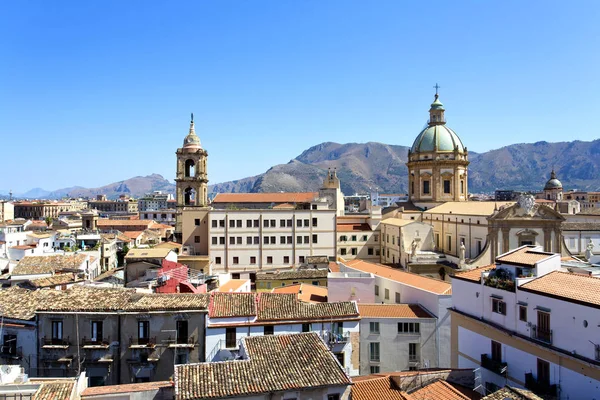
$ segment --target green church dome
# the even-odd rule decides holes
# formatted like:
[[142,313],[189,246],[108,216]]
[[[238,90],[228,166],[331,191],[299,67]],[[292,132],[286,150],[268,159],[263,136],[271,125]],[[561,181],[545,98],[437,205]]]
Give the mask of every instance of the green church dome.
[[427,126],[417,137],[414,142],[411,149],[411,153],[441,151],[453,151],[458,145],[458,151],[462,153],[465,151],[462,143],[459,137],[454,131],[442,124]]

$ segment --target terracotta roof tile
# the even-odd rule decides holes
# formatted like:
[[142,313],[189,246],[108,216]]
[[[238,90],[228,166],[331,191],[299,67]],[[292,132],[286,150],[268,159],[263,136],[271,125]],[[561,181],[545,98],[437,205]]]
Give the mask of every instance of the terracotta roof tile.
[[329,271],[332,272],[340,272],[340,268],[338,263],[336,262],[330,262],[328,263],[329,267]]
[[76,270],[81,266],[87,257],[87,254],[60,254],[62,255],[40,256],[29,256],[22,258],[12,271],[12,275],[19,275],[42,274],[52,273],[56,271],[67,270]]
[[278,193],[218,193],[212,202],[213,204],[217,203],[304,203],[313,201],[319,194],[316,192],[296,192],[282,193],[276,192]]
[[482,400],[542,400],[542,398],[536,395],[532,392],[528,390],[515,388],[508,386],[506,386],[489,395],[482,398]]
[[209,316],[213,318],[243,316],[251,316],[256,315],[256,294],[252,293],[228,293],[212,292],[210,297],[209,310]]
[[410,393],[409,400],[425,399],[448,400],[469,400],[471,399],[460,392],[444,380],[438,380]]
[[137,294],[132,296],[128,302],[124,305],[123,310],[128,311],[147,311],[158,310],[162,311],[171,310],[206,310],[208,307],[209,294],[178,293],[153,293],[151,294]]
[[36,310],[45,300],[48,297],[57,297],[60,293],[59,291],[47,290],[41,290],[31,291],[14,286],[7,289],[0,290],[0,308],[5,318],[12,318],[24,320],[34,319]]
[[155,390],[163,388],[169,388],[174,386],[173,382],[167,381],[158,381],[156,382],[149,382],[129,384],[114,385],[93,387],[86,388],[81,394],[83,398],[90,396],[108,395],[124,393],[128,393],[146,391]]
[[405,396],[388,376],[378,377],[380,376],[373,377],[371,376],[366,379],[359,379],[353,378],[352,395],[352,400],[408,400],[408,397]]
[[64,381],[44,382],[41,386],[36,392],[33,396],[34,400],[61,400],[70,399],[72,394],[75,383],[74,379],[68,381]]
[[372,230],[369,224],[363,223],[345,224],[347,223],[338,223],[337,226],[337,231],[340,232],[351,232],[372,231]]
[[246,279],[231,279],[219,287],[218,290],[220,292],[235,292],[239,289],[250,280]]
[[55,291],[58,293],[52,298],[47,298],[37,306],[37,311],[46,311],[67,312],[71,311],[90,312],[109,312],[122,310],[125,306],[135,294],[135,290],[127,289],[97,288],[86,286],[74,286],[66,291]]
[[78,278],[70,273],[61,273],[63,274],[58,274],[48,277],[28,280],[33,287],[39,288],[52,287],[65,284],[70,284],[79,281],[83,281],[83,279]]
[[316,387],[343,386],[351,385],[351,381],[328,348],[316,333],[302,333],[304,334],[255,336],[242,339],[248,359],[242,360],[208,363],[177,365],[175,373],[176,400],[209,399],[246,396],[283,391],[294,391]]
[[327,278],[328,273],[328,269],[303,269],[299,270],[291,271],[268,272],[256,273],[256,281],[267,280],[283,280],[306,279],[320,279]]
[[534,246],[526,246],[497,257],[496,260],[498,262],[513,263],[517,264],[533,266],[537,263],[551,257],[555,254],[541,251],[542,250],[534,250]]
[[368,304],[360,303],[358,306],[361,318],[436,318],[417,304]]
[[380,277],[385,278],[424,290],[442,295],[451,294],[451,284],[447,282],[395,269],[378,264],[356,259],[343,263],[351,268],[376,275]]
[[539,293],[543,295],[550,295],[565,300],[584,304],[596,307],[600,307],[600,278],[581,274],[576,274],[558,271],[554,271],[541,277],[532,280],[520,286],[519,289],[521,290]]
[[468,271],[456,273],[453,277],[457,277],[459,278],[476,282],[480,282],[482,272],[494,270],[496,268],[495,263],[491,265],[485,266],[473,269]]
[[128,220],[106,219],[98,219],[98,227],[103,227],[124,226],[122,227],[129,226],[143,226],[147,229],[149,227],[153,224],[153,220]]

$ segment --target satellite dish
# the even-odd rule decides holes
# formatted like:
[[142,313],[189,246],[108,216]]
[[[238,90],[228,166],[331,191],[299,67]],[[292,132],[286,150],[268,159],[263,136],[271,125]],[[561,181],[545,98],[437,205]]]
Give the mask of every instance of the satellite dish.
[[1,367],[1,371],[6,374],[9,374],[11,371],[11,367],[8,365],[4,365]]

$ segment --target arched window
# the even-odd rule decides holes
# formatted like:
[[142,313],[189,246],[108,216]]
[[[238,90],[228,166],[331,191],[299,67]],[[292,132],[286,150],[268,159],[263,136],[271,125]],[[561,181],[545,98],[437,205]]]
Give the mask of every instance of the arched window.
[[195,205],[196,199],[196,192],[193,188],[189,187],[185,189],[184,198],[184,204],[187,205]]
[[195,175],[195,163],[193,160],[189,159],[185,161],[185,177],[194,177]]

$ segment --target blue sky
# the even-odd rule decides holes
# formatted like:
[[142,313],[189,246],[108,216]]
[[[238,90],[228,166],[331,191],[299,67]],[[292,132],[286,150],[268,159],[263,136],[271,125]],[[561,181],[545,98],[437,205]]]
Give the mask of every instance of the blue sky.
[[187,133],[190,111],[195,113],[197,132],[209,154],[209,179],[214,183],[256,175],[276,164],[287,162],[309,147],[329,140],[342,143],[375,141],[389,144],[410,145],[426,120],[435,82],[439,82],[448,122],[470,150],[480,152],[519,142],[593,140],[599,136],[594,126],[600,105],[598,76],[600,32],[598,1],[465,1],[437,2],[322,0],[227,1],[118,1],[3,1],[0,11],[0,145],[4,172],[0,182],[0,189],[21,192],[37,186],[50,190],[76,185],[94,187],[139,175],[159,173],[172,181],[175,174],[175,151]]

